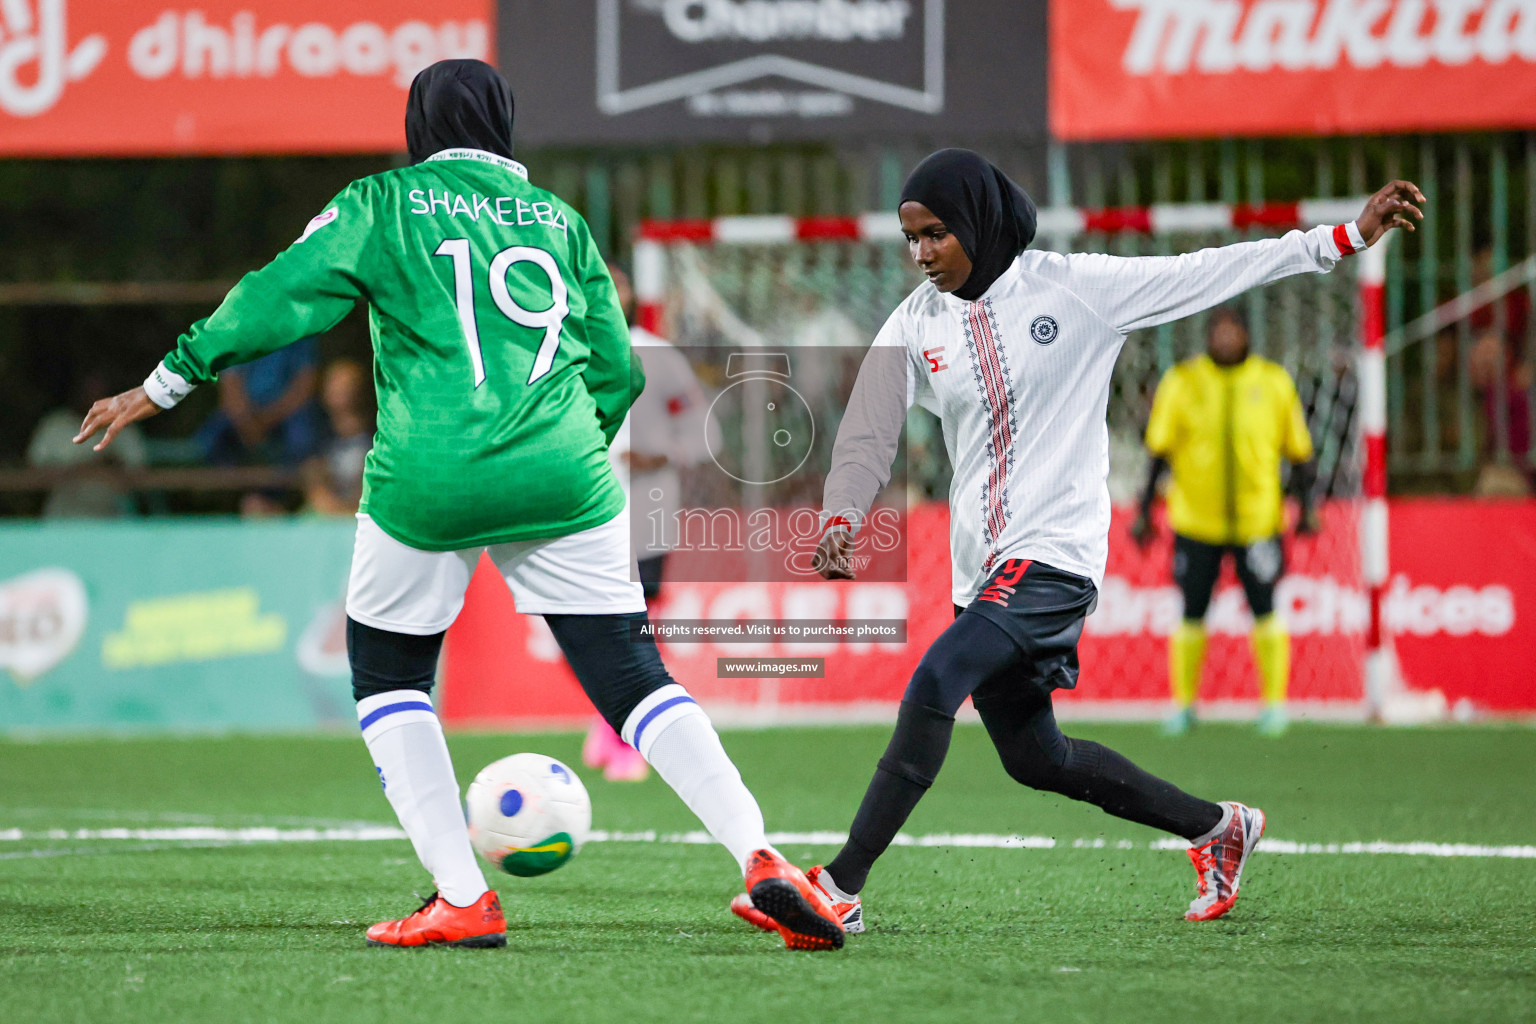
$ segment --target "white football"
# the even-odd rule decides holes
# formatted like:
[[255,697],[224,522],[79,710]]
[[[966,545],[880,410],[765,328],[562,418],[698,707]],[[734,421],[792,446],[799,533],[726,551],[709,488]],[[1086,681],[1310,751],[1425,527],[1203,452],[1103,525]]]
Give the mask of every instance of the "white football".
[[556,759],[533,753],[518,753],[494,762],[480,771],[468,789],[465,801],[471,842],[486,860],[512,875],[527,877],[548,873],[569,861],[580,849],[591,831],[591,804],[586,789],[574,771]]

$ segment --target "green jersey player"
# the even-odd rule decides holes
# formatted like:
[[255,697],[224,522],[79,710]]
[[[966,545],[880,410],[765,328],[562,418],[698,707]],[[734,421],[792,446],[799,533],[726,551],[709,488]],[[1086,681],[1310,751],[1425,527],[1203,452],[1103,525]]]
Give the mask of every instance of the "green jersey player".
[[437,63],[418,74],[408,95],[405,128],[412,165],[355,181],[322,210],[285,252],[238,283],[215,312],[184,335],[141,387],[93,405],[76,443],[104,429],[102,449],[127,425],[171,406],[225,369],[331,328],[360,301],[368,304],[379,410],[377,435],[367,463],[347,599],[349,655],[361,729],[392,806],[438,890],[416,913],[368,929],[370,944],[504,946],[505,918],[474,857],[446,744],[429,695],[444,633],[460,611],[473,566],[488,548],[523,613],[543,614],[588,696],[614,728],[649,761],[740,863],[753,904],[774,919],[791,948],[841,947],[844,931],[824,899],[767,842],[762,816],[701,708],[666,672],[652,639],[632,627],[646,618],[642,589],[634,573],[624,497],[606,451],[643,382],[609,273],[582,218],[558,197],[531,184],[526,170],[512,158],[513,99],[506,81],[482,61],[456,60]]

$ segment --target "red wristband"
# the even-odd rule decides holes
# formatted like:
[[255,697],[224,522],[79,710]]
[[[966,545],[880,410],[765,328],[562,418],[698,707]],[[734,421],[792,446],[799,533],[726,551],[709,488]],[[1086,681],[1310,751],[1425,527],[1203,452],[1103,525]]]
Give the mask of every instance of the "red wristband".
[[1349,236],[1348,225],[1341,224],[1335,226],[1332,233],[1333,240],[1341,255],[1349,255],[1358,251],[1353,244]]

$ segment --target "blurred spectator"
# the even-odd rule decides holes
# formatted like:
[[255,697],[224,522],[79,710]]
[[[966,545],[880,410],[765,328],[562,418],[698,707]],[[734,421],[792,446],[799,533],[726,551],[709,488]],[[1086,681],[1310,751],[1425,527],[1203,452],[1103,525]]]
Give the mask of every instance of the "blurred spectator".
[[[1531,416],[1530,395],[1532,375],[1527,336],[1530,320],[1530,299],[1524,287],[1474,311],[1469,318],[1474,340],[1470,356],[1470,379],[1482,398],[1484,416],[1485,450],[1489,462],[1505,466],[1502,456],[1506,451],[1520,478],[1500,479],[1501,470],[1483,471],[1488,480],[1479,479],[1479,493],[1508,493],[1512,488],[1521,492],[1528,490],[1530,479]],[[1487,282],[1493,275],[1492,250],[1483,246],[1473,258],[1473,286]],[[1510,477],[1506,467],[1501,476]]]
[[43,518],[107,518],[134,514],[136,510],[131,496],[107,467],[114,465],[130,468],[142,468],[147,462],[144,436],[136,424],[128,425],[107,452],[96,453],[87,445],[74,445],[73,440],[94,398],[112,390],[100,371],[89,371],[79,378],[69,403],[46,413],[34,428],[27,450],[27,463],[33,467],[70,469],[70,473],[49,492],[42,512]]
[[373,444],[374,421],[367,370],[359,363],[349,359],[339,359],[326,366],[321,378],[320,398],[329,426],[327,438],[316,453],[304,463],[302,471],[307,508],[322,515],[351,515],[357,512],[362,492],[365,459]]
[[219,408],[199,430],[197,439],[207,462],[214,465],[231,465],[276,457],[284,466],[298,466],[318,449],[322,438],[322,416],[315,400],[318,358],[318,339],[307,338],[248,364],[227,369],[219,374]]

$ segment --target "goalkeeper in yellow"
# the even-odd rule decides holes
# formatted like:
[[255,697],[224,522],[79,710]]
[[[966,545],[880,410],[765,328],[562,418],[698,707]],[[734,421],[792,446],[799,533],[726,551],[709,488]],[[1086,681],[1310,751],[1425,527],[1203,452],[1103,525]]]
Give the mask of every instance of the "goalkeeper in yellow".
[[1266,735],[1280,735],[1288,723],[1285,709],[1290,667],[1290,638],[1274,603],[1275,587],[1285,568],[1281,536],[1285,526],[1281,480],[1281,458],[1292,464],[1291,489],[1300,502],[1299,534],[1315,533],[1318,523],[1310,501],[1315,472],[1312,443],[1294,382],[1282,366],[1249,353],[1248,326],[1239,310],[1226,306],[1212,312],[1207,329],[1207,352],[1170,368],[1158,385],[1145,439],[1152,461],[1132,535],[1139,545],[1149,543],[1153,533],[1150,512],[1162,473],[1172,468],[1167,511],[1175,535],[1173,575],[1183,595],[1183,619],[1169,641],[1169,675],[1175,709],[1165,725],[1169,733],[1182,734],[1192,725],[1207,640],[1204,620],[1224,556],[1231,555],[1255,622],[1251,640],[1265,706],[1258,725]]

